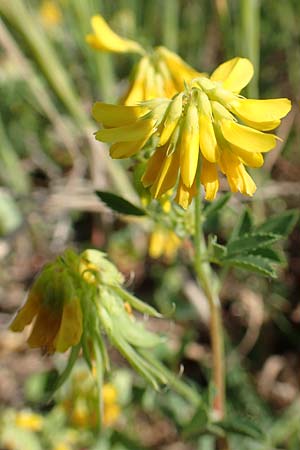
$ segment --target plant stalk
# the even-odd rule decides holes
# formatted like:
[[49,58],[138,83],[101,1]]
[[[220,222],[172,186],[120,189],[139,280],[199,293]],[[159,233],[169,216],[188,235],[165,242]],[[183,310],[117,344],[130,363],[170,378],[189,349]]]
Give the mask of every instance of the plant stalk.
[[201,214],[202,210],[201,191],[199,188],[198,193],[195,199],[195,256],[194,267],[200,284],[208,300],[210,311],[210,329],[213,364],[213,378],[216,389],[216,393],[213,405],[213,418],[219,420],[223,419],[225,412],[225,379],[224,356],[224,351],[223,336],[221,318],[221,308],[218,294],[217,283],[209,263],[205,261],[207,252],[206,243],[204,238]]

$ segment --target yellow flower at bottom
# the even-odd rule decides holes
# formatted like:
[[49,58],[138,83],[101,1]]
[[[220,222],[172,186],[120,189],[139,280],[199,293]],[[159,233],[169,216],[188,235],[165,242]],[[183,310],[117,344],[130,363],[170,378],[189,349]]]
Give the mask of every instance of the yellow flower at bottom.
[[[187,208],[197,191],[197,168],[200,161],[200,180],[205,190],[206,200],[214,200],[219,187],[219,169],[226,175],[231,191],[252,196],[256,189],[255,183],[247,172],[245,166],[257,168],[263,164],[263,154],[276,146],[277,136],[268,132],[278,126],[281,120],[291,110],[291,102],[285,98],[266,100],[247,99],[240,96],[239,92],[247,85],[253,74],[252,62],[244,58],[235,58],[218,66],[209,79],[203,76],[194,78],[182,93],[176,94],[172,99],[160,98],[142,102],[139,106],[125,107],[96,103],[93,116],[105,127],[96,133],[96,139],[112,144],[110,153],[113,158],[126,158],[141,152],[146,144],[153,148],[141,180],[145,188],[149,188],[153,198],[160,199],[167,191],[177,189],[175,199],[183,208]],[[105,111],[110,108],[109,121],[105,116]],[[120,124],[121,111],[125,116]]]
[[42,429],[43,423],[43,417],[40,415],[32,412],[30,411],[25,410],[17,412],[16,411],[15,419],[16,427],[32,431],[39,431]]
[[49,353],[56,351],[61,352],[65,352],[68,348],[77,344],[80,340],[82,333],[82,312],[79,299],[76,297],[68,276],[64,273],[57,270],[54,266],[50,266],[43,271],[34,284],[23,307],[19,311],[10,326],[11,330],[17,332],[21,331],[32,322],[35,322],[28,340],[29,347],[36,348],[40,347]]
[[182,242],[180,238],[173,231],[160,227],[156,227],[150,236],[149,247],[149,254],[151,258],[156,259],[160,258],[162,256],[169,261],[173,260]]

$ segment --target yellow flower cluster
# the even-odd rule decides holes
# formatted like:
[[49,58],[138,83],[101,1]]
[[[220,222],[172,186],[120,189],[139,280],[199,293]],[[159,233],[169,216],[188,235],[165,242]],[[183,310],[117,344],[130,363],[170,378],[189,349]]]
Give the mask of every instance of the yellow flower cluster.
[[114,158],[125,158],[130,157],[141,151],[146,144],[152,142],[154,150],[148,162],[142,181],[145,187],[150,187],[151,196],[157,199],[169,190],[177,187],[176,202],[186,209],[197,190],[197,166],[201,165],[200,180],[206,190],[206,200],[213,200],[219,188],[218,168],[226,175],[231,191],[253,196],[256,189],[255,183],[245,169],[245,165],[252,167],[260,167],[263,163],[262,153],[270,151],[276,144],[276,136],[267,132],[278,126],[281,118],[289,112],[292,103],[287,99],[256,100],[243,98],[238,94],[249,82],[253,75],[253,67],[248,59],[237,57],[220,65],[212,74],[210,78],[198,77],[192,80],[183,92],[176,94],[172,99],[160,98],[143,102],[136,106],[113,105],[97,102],[93,109],[93,117],[104,126],[96,134],[96,139],[111,144],[110,155]]
[[86,36],[87,43],[93,48],[97,50],[116,53],[138,53],[141,57],[133,71],[128,89],[123,97],[121,102],[126,105],[133,105],[138,102],[154,98],[162,97],[166,97],[170,98],[179,91],[183,90],[185,81],[189,81],[196,77],[202,75],[195,70],[182,60],[179,56],[162,46],[154,48],[151,53],[147,53],[140,44],[132,40],[123,38],[116,34],[108,25],[101,15],[92,17],[91,22],[93,33]]
[[[95,381],[88,371],[88,370],[79,368],[73,375],[69,387],[61,404],[64,411],[67,415],[72,426],[78,428],[95,428],[98,422],[97,399],[99,393],[95,385]],[[103,414],[102,421],[104,426],[109,427],[115,424],[120,415],[121,410],[118,400],[118,393],[116,387],[111,383],[105,383],[102,387],[102,391],[101,393],[103,406],[102,416]]]

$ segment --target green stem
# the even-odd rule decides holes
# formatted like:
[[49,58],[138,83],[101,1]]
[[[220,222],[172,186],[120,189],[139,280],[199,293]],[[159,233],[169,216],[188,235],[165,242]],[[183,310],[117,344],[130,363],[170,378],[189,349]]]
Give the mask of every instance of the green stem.
[[213,368],[213,379],[216,390],[212,411],[212,419],[220,420],[224,418],[225,412],[225,378],[224,355],[224,350],[223,335],[221,317],[221,308],[218,293],[218,288],[217,281],[209,263],[205,261],[207,251],[206,244],[203,232],[202,219],[201,215],[202,211],[201,190],[198,185],[198,193],[195,199],[195,253],[194,268],[200,284],[207,298],[210,309],[210,331],[212,352]]

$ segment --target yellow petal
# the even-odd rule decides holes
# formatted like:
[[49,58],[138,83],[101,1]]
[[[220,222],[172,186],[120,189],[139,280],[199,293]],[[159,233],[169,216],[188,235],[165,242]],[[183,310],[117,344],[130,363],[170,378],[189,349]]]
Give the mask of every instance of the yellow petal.
[[230,146],[230,147],[234,154],[238,156],[243,163],[248,166],[256,168],[260,167],[263,165],[264,161],[262,154],[258,152],[249,152],[238,147],[233,145]]
[[204,114],[200,114],[199,119],[199,137],[200,149],[203,156],[211,163],[216,162],[219,156],[219,150],[216,139],[213,126],[210,117]]
[[160,58],[159,58],[157,62],[157,69],[160,74],[161,74],[163,81],[164,97],[171,98],[176,94],[177,90],[168,68],[164,61]]
[[10,326],[10,329],[15,332],[22,331],[25,327],[27,325],[31,322],[39,310],[40,304],[40,297],[36,292],[31,292],[28,297],[25,304],[22,307],[17,313],[16,316]]
[[163,249],[163,245],[165,237],[163,232],[159,229],[155,229],[152,233],[150,237],[149,246],[149,254],[152,259],[158,259],[161,255],[162,257]]
[[156,48],[155,50],[160,57],[161,57],[167,66],[174,82],[177,91],[180,91],[184,89],[184,81],[187,82],[191,81],[194,78],[201,76],[202,74],[198,72],[186,63],[176,54],[161,46]]
[[234,154],[227,150],[222,149],[221,158],[222,169],[226,174],[229,185],[232,192],[241,192],[242,194],[252,196],[256,190],[256,186],[253,180],[250,176],[245,169],[243,165]]
[[153,184],[155,181],[163,163],[164,159],[166,155],[166,149],[164,148],[158,148],[153,154],[148,161],[147,166],[147,168],[141,180],[144,186],[147,187]]
[[92,110],[92,114],[95,120],[100,123],[105,127],[118,127],[128,125],[135,122],[142,115],[147,113],[148,109],[143,107],[137,106],[128,106],[108,104],[100,102],[96,102],[93,106]]
[[124,105],[134,105],[142,101],[147,100],[145,93],[145,82],[149,65],[150,64],[148,56],[143,56],[140,60],[135,66],[130,76],[130,84],[126,94],[123,97],[121,101]]
[[239,115],[239,118],[242,120],[244,124],[252,128],[259,129],[257,130],[264,131],[270,131],[276,129],[280,124],[280,119],[277,120],[272,122],[257,122],[248,120],[245,118]]
[[192,102],[187,108],[186,116],[183,124],[181,130],[181,135],[179,141],[180,161],[181,177],[183,182],[187,187],[191,187],[194,181],[197,169],[198,160],[199,154],[199,130],[198,111],[196,106]]
[[80,340],[82,333],[82,313],[79,299],[75,298],[64,305],[63,310],[61,323],[58,334],[55,339],[54,344],[55,349],[59,352],[65,352],[68,348],[77,344]]
[[176,183],[179,170],[179,153],[175,151],[169,156],[165,157],[160,170],[154,183],[152,186],[150,191],[153,198],[158,198],[165,193],[170,189],[173,188]]
[[253,76],[254,71],[252,63],[246,58],[236,57],[220,65],[213,73],[210,78],[213,81],[218,81],[222,82],[223,87],[233,92],[238,93],[247,85]]
[[143,54],[145,50],[136,42],[132,40],[126,39],[119,36],[112,30],[104,19],[101,15],[92,16],[91,23],[94,32],[94,36],[90,34],[86,36],[86,41],[94,48],[98,50],[120,53],[126,53],[131,52]]
[[110,156],[115,159],[119,159],[126,158],[130,157],[136,153],[141,149],[142,149],[148,140],[148,136],[147,134],[145,138],[140,140],[141,141],[129,142],[118,142],[114,144],[110,147]]
[[196,193],[197,193],[196,183],[194,181],[193,185],[189,188],[184,184],[181,178],[180,179],[178,185],[175,201],[179,204],[182,208],[187,209]]
[[163,124],[163,128],[160,136],[159,145],[161,146],[165,144],[170,138],[175,129],[182,114],[182,104],[184,93],[180,93],[173,99],[168,108],[166,112],[165,118]]
[[276,136],[272,134],[263,133],[247,126],[241,125],[233,121],[227,120],[222,120],[220,124],[222,133],[225,139],[232,144],[243,149],[247,151],[254,152],[267,152],[274,148],[276,144]]
[[153,64],[149,64],[145,79],[145,90],[144,94],[145,100],[154,99],[160,97],[160,95],[158,95],[158,87],[156,83],[157,82],[155,70]]
[[269,128],[273,122],[276,128],[278,120],[287,115],[291,108],[291,103],[289,99],[283,98],[278,99],[259,100],[249,99],[239,99],[234,102],[233,107],[233,111],[243,120],[250,121],[255,124],[259,124],[270,123],[267,129],[273,129]]
[[96,139],[103,142],[124,142],[139,141],[143,139],[147,139],[153,134],[155,121],[151,119],[142,119],[137,121],[126,126],[119,127],[106,129],[106,128],[99,130],[95,135]]
[[203,184],[205,191],[205,199],[211,201],[215,198],[219,188],[219,182],[217,169],[216,164],[214,164],[208,161],[204,158],[202,158],[201,171],[201,183]]

